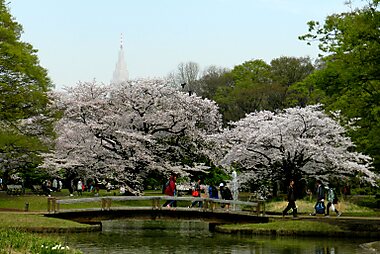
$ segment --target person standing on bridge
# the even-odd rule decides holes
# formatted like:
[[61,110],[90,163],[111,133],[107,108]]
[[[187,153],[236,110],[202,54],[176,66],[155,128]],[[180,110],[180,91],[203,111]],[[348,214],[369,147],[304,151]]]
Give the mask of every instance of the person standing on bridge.
[[[192,196],[196,198],[200,198],[201,196],[201,181],[199,178],[197,182],[196,182],[192,191]],[[193,201],[190,207],[188,208],[191,208],[195,206],[196,206],[197,203],[198,205],[199,206],[197,207],[202,208],[202,201]]]
[[288,203],[287,207],[283,210],[282,214],[284,217],[291,208],[293,211],[293,218],[296,218],[297,216],[297,207],[295,202],[296,200],[296,196],[295,183],[293,179],[291,179],[289,185],[287,193],[287,197]]
[[[230,190],[224,183],[220,183],[219,188],[220,186],[220,190],[221,198],[225,200],[233,200],[232,194]],[[227,211],[229,211],[230,204],[228,202],[225,206]]]
[[[208,188],[208,192],[209,198],[215,199],[219,199],[218,189],[217,188],[214,184],[214,182],[211,182]],[[212,210],[215,210],[216,208],[216,203],[214,202],[212,202]]]
[[[177,178],[175,174],[172,174],[169,179],[169,181],[165,188],[164,193],[169,196],[175,196],[176,192],[176,178]],[[172,207],[176,207],[176,201],[174,200],[168,200],[164,203],[163,207],[168,207],[168,208]]]

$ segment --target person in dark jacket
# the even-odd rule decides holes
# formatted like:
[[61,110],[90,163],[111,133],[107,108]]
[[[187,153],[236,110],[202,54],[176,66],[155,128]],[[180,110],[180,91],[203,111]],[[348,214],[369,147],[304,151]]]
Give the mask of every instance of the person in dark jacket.
[[317,197],[317,201],[314,207],[315,208],[315,212],[309,215],[315,216],[317,213],[321,213],[325,214],[325,206],[324,202],[325,196],[324,188],[321,181],[319,180],[317,180],[316,183],[316,190],[315,192]]
[[294,180],[291,179],[289,185],[287,195],[288,204],[286,208],[283,210],[282,214],[284,217],[291,208],[293,211],[293,216],[294,218],[297,217],[297,207],[295,202],[296,200],[296,195],[295,184]]
[[[220,186],[220,190],[221,198],[225,200],[233,200],[232,194],[230,190],[224,183],[220,183],[219,188]],[[229,210],[230,204],[227,203],[225,206],[227,210],[228,212]]]

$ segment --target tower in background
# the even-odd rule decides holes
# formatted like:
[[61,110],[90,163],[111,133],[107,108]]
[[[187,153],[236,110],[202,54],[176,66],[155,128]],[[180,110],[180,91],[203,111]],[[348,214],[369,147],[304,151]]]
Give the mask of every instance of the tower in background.
[[117,61],[113,75],[113,78],[111,82],[113,84],[120,84],[120,83],[128,81],[129,77],[129,76],[126,63],[125,61],[123,43],[123,34],[121,34],[120,44],[120,48],[118,56],[118,61]]

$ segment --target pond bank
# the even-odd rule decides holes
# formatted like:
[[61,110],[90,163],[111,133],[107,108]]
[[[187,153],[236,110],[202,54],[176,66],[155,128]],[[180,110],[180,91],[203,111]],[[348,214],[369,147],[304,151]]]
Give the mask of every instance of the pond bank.
[[60,226],[52,227],[42,227],[44,226],[38,227],[8,227],[9,229],[18,230],[23,232],[38,233],[74,233],[95,232],[100,231],[102,230],[101,225],[89,225],[91,226],[83,227],[58,227]]
[[215,228],[216,232],[232,234],[246,234],[279,235],[289,235],[327,237],[361,238],[376,239],[380,239],[380,218],[347,217],[324,217],[300,216],[296,219],[292,219],[288,217],[282,218],[282,216],[270,216],[269,223],[261,224],[244,224],[224,225],[220,225]]

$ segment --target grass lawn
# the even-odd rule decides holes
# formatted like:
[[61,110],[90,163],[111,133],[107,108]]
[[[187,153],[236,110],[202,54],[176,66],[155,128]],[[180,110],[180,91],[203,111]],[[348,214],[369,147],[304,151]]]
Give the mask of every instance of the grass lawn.
[[236,224],[224,225],[220,227],[233,230],[254,230],[257,232],[262,231],[275,230],[278,232],[293,232],[302,231],[325,232],[339,232],[343,231],[339,226],[332,225],[325,223],[310,221],[293,220],[291,221],[288,220],[284,221],[275,221],[267,223],[243,224]]
[[41,236],[34,234],[11,229],[2,229],[0,232],[0,254],[7,254],[11,253],[16,254],[26,253],[31,254],[78,254],[83,252],[73,249],[61,243],[62,241],[59,237],[55,236]]
[[56,219],[57,218],[44,217],[43,215],[23,213],[7,212],[0,212],[0,228],[21,228],[19,229],[28,228],[37,228],[41,227],[46,228],[83,228],[90,227],[89,225],[83,224],[68,220]]
[[[369,217],[380,217],[380,212],[366,207],[362,207],[347,201],[343,201],[338,203],[336,207],[339,211],[343,213],[343,216],[348,216]],[[297,212],[300,214],[308,214],[313,212],[315,201],[297,200],[296,204],[298,208]],[[281,214],[287,205],[287,201],[277,201],[271,202],[266,203],[266,211],[273,212]],[[335,212],[330,211],[330,215],[335,216]],[[324,205],[327,205],[326,201]]]

